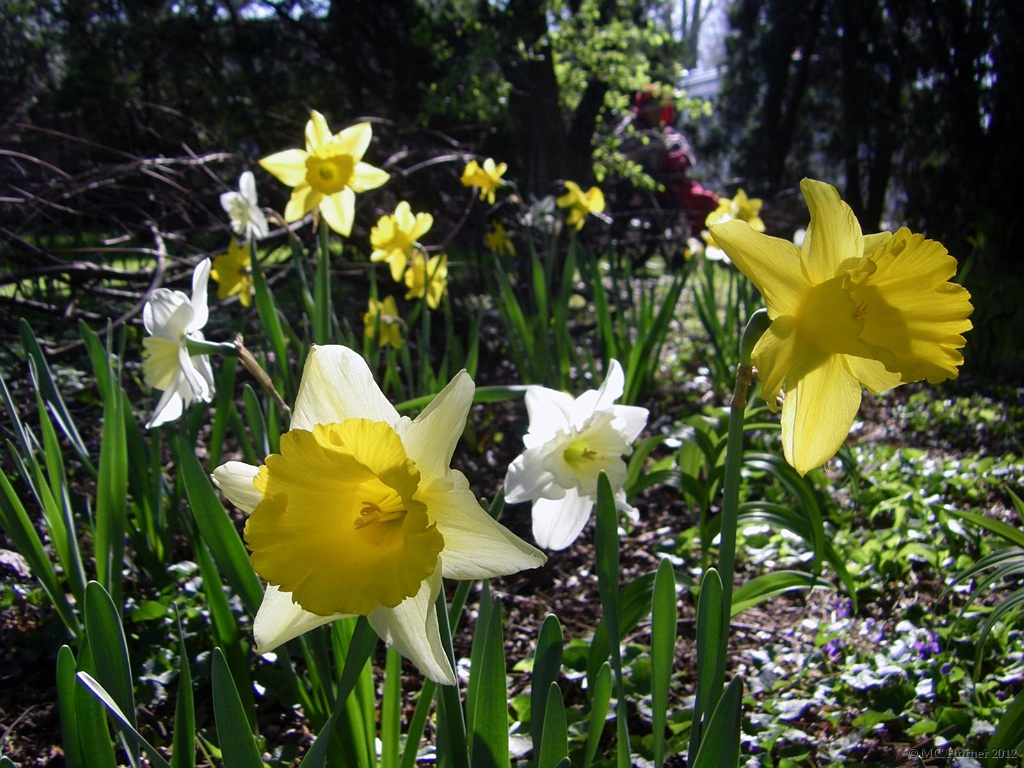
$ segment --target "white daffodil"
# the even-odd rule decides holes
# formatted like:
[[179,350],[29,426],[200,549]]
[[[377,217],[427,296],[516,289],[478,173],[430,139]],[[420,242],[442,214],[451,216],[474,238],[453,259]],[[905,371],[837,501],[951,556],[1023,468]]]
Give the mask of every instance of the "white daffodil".
[[151,335],[143,340],[144,348],[143,371],[145,382],[150,386],[164,391],[147,426],[151,428],[176,419],[182,414],[184,407],[196,400],[210,402],[214,393],[214,379],[208,355],[191,355],[186,345],[189,340],[205,341],[201,330],[208,320],[207,285],[211,268],[211,260],[205,259],[197,265],[193,275],[191,298],[182,292],[163,288],[155,290],[143,310],[144,328]]
[[219,197],[223,209],[228,214],[233,232],[244,241],[254,238],[258,239],[266,236],[269,231],[267,221],[263,212],[258,206],[254,174],[249,171],[244,171],[239,178],[239,192],[232,191],[224,193]]
[[314,346],[307,359],[289,430],[280,440],[281,453],[269,456],[262,468],[232,461],[214,470],[213,478],[232,503],[250,515],[244,531],[254,570],[269,583],[253,626],[258,653],[263,654],[313,628],[346,616],[363,615],[385,643],[414,662],[427,677],[442,684],[455,684],[455,674],[441,643],[434,605],[444,578],[484,579],[543,565],[545,556],[492,519],[477,501],[463,473],[450,468],[452,454],[464,428],[476,385],[462,370],[415,420],[399,415],[377,386],[362,356],[342,346]]
[[506,502],[513,503],[532,501],[533,537],[541,547],[556,550],[565,549],[579,536],[596,502],[598,475],[604,471],[616,492],[616,507],[635,520],[638,513],[627,501],[623,487],[627,472],[623,455],[629,453],[633,442],[646,425],[649,411],[640,407],[613,404],[624,392],[624,377],[620,364],[612,359],[605,380],[598,390],[589,390],[576,399],[565,393],[538,386],[528,386],[525,398],[529,419],[529,428],[524,440],[526,451],[516,458],[509,468],[505,483]]

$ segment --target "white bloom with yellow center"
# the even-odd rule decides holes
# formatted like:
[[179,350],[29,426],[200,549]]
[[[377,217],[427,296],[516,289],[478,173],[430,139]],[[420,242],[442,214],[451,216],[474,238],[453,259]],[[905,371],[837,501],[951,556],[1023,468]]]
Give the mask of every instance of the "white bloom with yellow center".
[[214,393],[214,379],[208,355],[191,355],[187,347],[188,340],[204,341],[202,330],[208,320],[207,285],[211,268],[210,260],[206,259],[198,264],[193,274],[191,298],[182,292],[163,288],[155,290],[143,310],[144,329],[151,335],[143,340],[144,348],[143,372],[145,383],[154,388],[164,391],[147,426],[151,428],[179,418],[186,406],[196,400],[210,402]]
[[265,215],[258,205],[254,174],[250,171],[244,171],[239,178],[239,190],[226,192],[220,196],[220,202],[223,209],[228,214],[233,232],[244,241],[254,238],[258,239],[264,237],[268,234],[268,225]]
[[441,590],[441,577],[481,580],[543,565],[545,556],[492,519],[480,505],[463,474],[449,465],[473,400],[475,385],[466,371],[460,372],[415,420],[399,415],[377,386],[363,358],[345,346],[314,346],[307,359],[289,431],[281,439],[281,453],[269,456],[262,468],[232,461],[214,470],[214,481],[237,507],[251,514],[244,530],[255,571],[269,583],[253,626],[258,652],[263,654],[317,626],[351,615],[365,615],[377,634],[437,683],[455,684],[455,676],[440,639],[434,603]]
[[624,392],[624,377],[620,364],[612,359],[605,380],[598,390],[589,390],[576,399],[565,393],[538,386],[528,386],[525,398],[529,419],[529,429],[524,438],[525,451],[510,465],[505,482],[506,502],[513,503],[532,501],[532,521],[534,538],[541,547],[556,550],[565,549],[577,538],[588,520],[596,500],[599,474],[604,471],[614,489],[617,508],[636,520],[639,513],[628,503],[623,486],[628,472],[622,455],[630,453],[633,442],[646,425],[648,412],[646,408],[613,404]]

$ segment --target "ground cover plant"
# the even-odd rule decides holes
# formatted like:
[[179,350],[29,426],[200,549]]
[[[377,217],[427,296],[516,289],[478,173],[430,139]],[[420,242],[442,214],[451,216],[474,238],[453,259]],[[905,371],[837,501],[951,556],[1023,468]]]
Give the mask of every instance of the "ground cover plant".
[[[802,245],[766,233],[755,202],[737,193],[711,215],[705,244],[677,242],[677,258],[624,258],[609,245],[613,216],[600,189],[566,181],[549,199],[525,202],[501,159],[451,155],[434,182],[488,233],[470,248],[449,249],[440,217],[388,189],[409,180],[365,121],[339,126],[313,110],[293,146],[262,158],[221,199],[220,237],[168,262],[172,246],[161,240],[145,293],[124,290],[132,265],[107,273],[81,323],[47,338],[33,322],[17,321],[18,350],[3,372],[5,447],[0,506],[4,535],[5,689],[45,688],[37,701],[5,693],[4,765],[369,765],[524,766],[941,764],[949,759],[1011,765],[1024,734],[1020,634],[1022,390],[956,379],[970,340],[970,300],[943,245],[905,229],[869,235],[831,185],[808,179],[800,186],[808,208]],[[18,282],[24,298],[53,305],[71,300],[58,280]],[[117,290],[138,306],[99,323]]]

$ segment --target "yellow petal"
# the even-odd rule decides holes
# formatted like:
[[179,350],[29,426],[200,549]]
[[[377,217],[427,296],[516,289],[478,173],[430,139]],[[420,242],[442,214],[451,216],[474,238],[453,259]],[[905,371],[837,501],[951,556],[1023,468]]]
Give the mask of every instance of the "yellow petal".
[[842,446],[848,435],[861,401],[861,386],[847,371],[841,356],[834,355],[826,358],[821,366],[807,373],[794,385],[790,382],[784,402],[781,422],[784,450],[787,461],[802,475],[828,462]]
[[711,232],[716,244],[726,252],[738,269],[751,280],[764,297],[770,317],[774,319],[781,315],[793,315],[797,313],[802,296],[809,284],[801,266],[800,252],[794,244],[786,240],[765,235],[755,231],[747,223],[733,220],[712,227]]
[[846,260],[861,257],[863,253],[860,225],[848,204],[842,201],[837,190],[831,185],[805,178],[800,185],[810,211],[810,222],[805,234],[803,246],[803,266],[808,280],[814,284],[827,281],[839,272],[839,265]]
[[297,221],[310,212],[316,209],[323,197],[321,193],[317,191],[303,181],[294,188],[285,210],[285,221],[290,222]]
[[340,132],[335,138],[334,152],[351,155],[357,163],[362,158],[372,139],[372,129],[370,123],[364,122],[349,127]]
[[324,197],[318,206],[324,220],[332,230],[344,236],[349,237],[354,219],[355,197],[353,190],[348,187],[334,194]]
[[294,187],[306,179],[306,161],[309,153],[299,149],[291,149],[273,154],[259,161],[260,166],[266,170],[287,186]]
[[789,316],[783,316],[773,321],[756,345],[752,353],[752,360],[759,373],[765,400],[772,411],[776,410],[776,400],[783,385],[791,387],[809,372],[823,365],[829,354],[808,344],[799,337],[797,321]]
[[390,174],[374,166],[359,161],[355,166],[351,181],[351,187],[356,192],[362,192],[380,187],[389,180]]
[[325,118],[322,114],[315,110],[311,111],[311,117],[307,124],[305,133],[307,148],[311,151],[322,148],[331,141],[332,135]]
[[844,362],[850,374],[860,382],[862,386],[874,394],[878,394],[894,388],[902,383],[900,374],[888,371],[883,363],[877,360],[850,356],[843,356]]

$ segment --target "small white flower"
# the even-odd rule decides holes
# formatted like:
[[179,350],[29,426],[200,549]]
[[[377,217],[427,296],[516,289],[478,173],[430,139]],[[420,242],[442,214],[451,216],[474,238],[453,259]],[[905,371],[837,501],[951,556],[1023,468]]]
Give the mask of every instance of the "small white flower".
[[210,259],[206,259],[198,264],[193,275],[191,299],[182,292],[163,288],[155,290],[143,310],[144,327],[150,336],[144,339],[143,373],[147,385],[164,391],[147,426],[151,428],[176,419],[182,414],[184,407],[196,400],[210,402],[214,393],[214,381],[208,355],[191,356],[187,348],[188,339],[204,341],[201,330],[208,320],[207,285],[211,267]]
[[529,386],[525,398],[530,424],[523,441],[526,449],[510,466],[505,482],[506,502],[513,503],[532,501],[533,536],[541,547],[556,550],[567,548],[578,536],[588,519],[596,501],[598,476],[603,471],[607,475],[615,492],[616,507],[635,520],[639,513],[627,502],[623,486],[628,472],[622,455],[630,453],[633,442],[646,425],[648,412],[646,408],[613,404],[624,392],[624,377],[620,364],[612,359],[605,381],[598,390],[589,390],[575,400],[567,394],[539,386]]
[[229,216],[233,232],[240,238],[247,242],[251,238],[258,239],[267,235],[268,231],[268,225],[264,214],[258,206],[254,176],[252,172],[244,171],[239,178],[239,192],[232,191],[224,193],[219,197],[222,207]]

